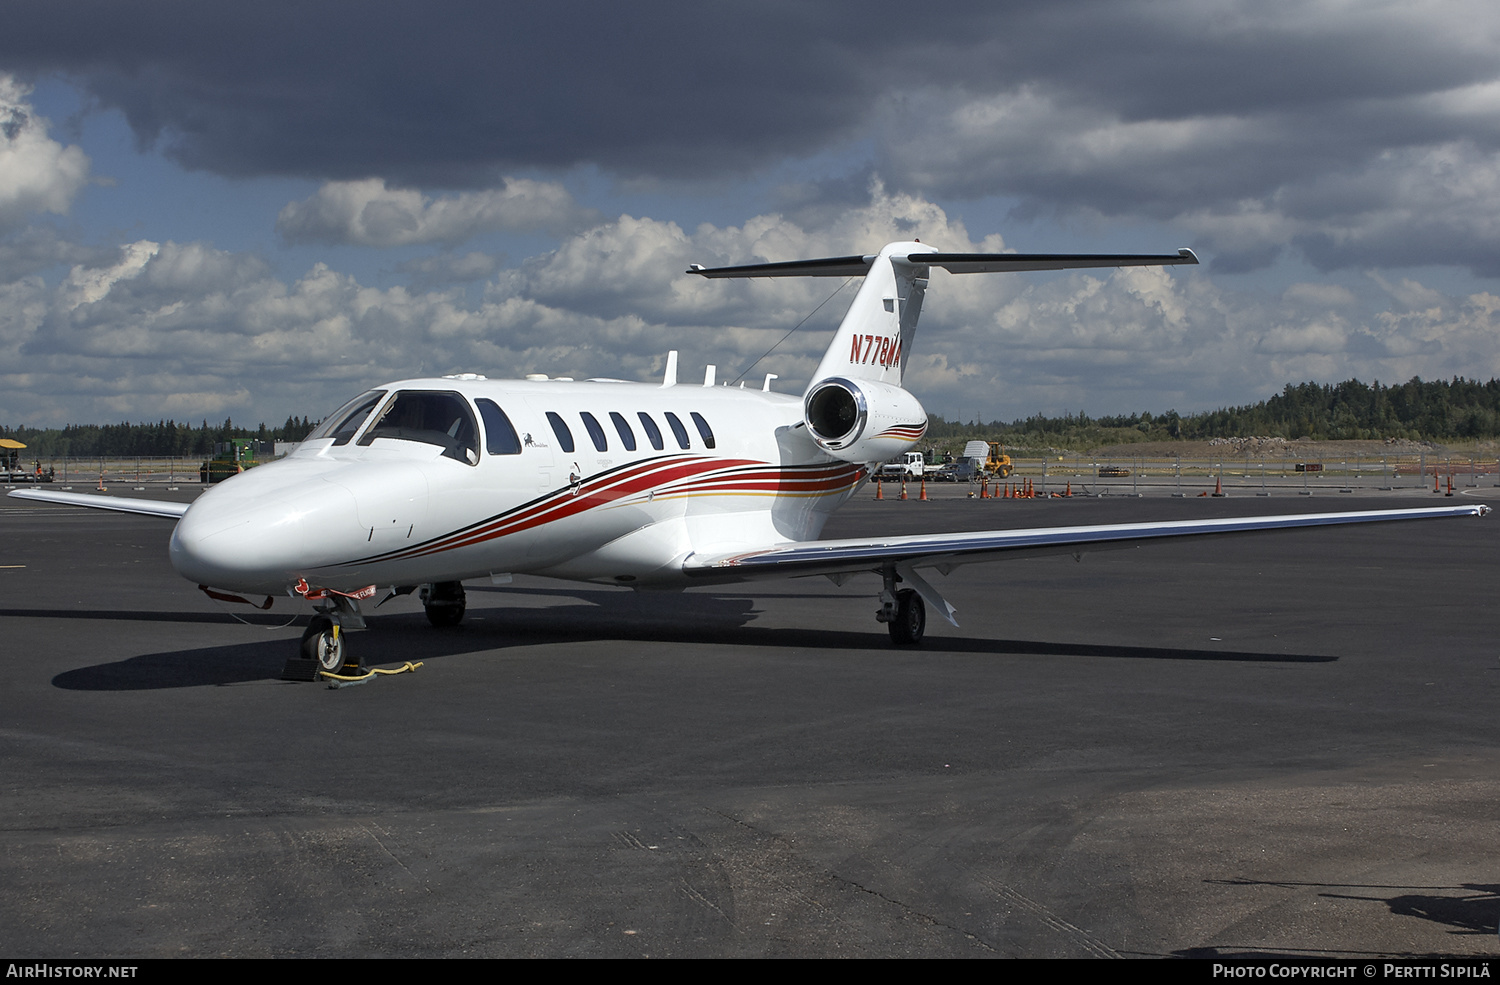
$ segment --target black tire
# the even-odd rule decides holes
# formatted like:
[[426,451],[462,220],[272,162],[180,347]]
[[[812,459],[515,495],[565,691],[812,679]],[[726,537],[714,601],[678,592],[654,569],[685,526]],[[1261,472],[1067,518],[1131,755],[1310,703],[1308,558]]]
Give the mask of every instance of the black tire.
[[314,660],[321,671],[337,674],[344,670],[349,661],[349,651],[346,636],[328,616],[317,615],[310,622],[301,640],[301,651],[304,658]]
[[426,615],[432,626],[442,628],[456,626],[462,621],[466,610],[466,594],[461,582],[433,584],[424,607]]
[[895,619],[887,624],[892,641],[898,645],[916,645],[920,643],[925,631],[925,605],[916,591],[909,589],[897,591],[897,610]]

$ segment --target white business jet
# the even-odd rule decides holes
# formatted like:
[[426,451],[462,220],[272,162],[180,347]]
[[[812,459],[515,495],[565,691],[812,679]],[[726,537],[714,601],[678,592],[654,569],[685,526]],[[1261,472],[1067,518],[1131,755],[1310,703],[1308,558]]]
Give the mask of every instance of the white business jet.
[[396,381],[361,394],[330,415],[287,458],[252,469],[205,492],[190,505],[38,490],[14,490],[15,497],[177,518],[169,553],[174,569],[216,597],[245,600],[232,593],[301,596],[318,610],[302,640],[302,653],[330,672],[344,666],[349,653],[343,630],[364,627],[360,601],[418,591],[433,625],[454,625],[464,617],[466,579],[505,584],[515,572],[626,586],[670,588],[769,577],[873,573],[881,578],[878,617],[898,645],[922,640],[929,604],[955,626],[954,609],[917,569],[947,571],[965,562],[1127,545],[1160,538],[1486,514],[1479,506],[1044,528],[817,541],[828,515],[855,493],[874,467],[913,447],[926,432],[927,414],[902,382],[931,268],[963,273],[1198,263],[1191,251],[1152,256],[943,253],[918,242],[899,242],[872,255],[688,270],[704,277],[863,276],[863,283],[802,398],[761,390],[716,386],[711,365],[701,385],[679,385],[674,351],[661,384],[531,377],[495,382],[474,374]]

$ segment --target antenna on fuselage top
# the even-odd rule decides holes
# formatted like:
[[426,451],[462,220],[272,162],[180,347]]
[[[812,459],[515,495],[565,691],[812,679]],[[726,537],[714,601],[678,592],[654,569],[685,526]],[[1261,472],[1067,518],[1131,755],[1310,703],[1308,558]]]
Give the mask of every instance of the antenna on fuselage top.
[[678,350],[670,350],[667,356],[666,366],[662,388],[667,388],[677,385]]

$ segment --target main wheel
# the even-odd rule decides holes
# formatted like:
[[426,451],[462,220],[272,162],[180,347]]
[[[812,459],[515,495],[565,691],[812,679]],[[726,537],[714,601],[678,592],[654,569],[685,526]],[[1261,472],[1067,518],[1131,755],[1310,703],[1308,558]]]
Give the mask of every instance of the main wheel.
[[424,607],[429,622],[436,627],[449,627],[458,625],[463,619],[466,609],[466,594],[461,582],[435,583],[427,596]]
[[920,643],[925,631],[925,606],[922,599],[915,590],[908,589],[897,592],[897,612],[895,618],[887,624],[892,641],[898,645],[914,645]]
[[301,649],[304,658],[315,660],[320,670],[337,674],[345,667],[348,651],[345,635],[329,616],[318,615],[311,620],[302,638]]

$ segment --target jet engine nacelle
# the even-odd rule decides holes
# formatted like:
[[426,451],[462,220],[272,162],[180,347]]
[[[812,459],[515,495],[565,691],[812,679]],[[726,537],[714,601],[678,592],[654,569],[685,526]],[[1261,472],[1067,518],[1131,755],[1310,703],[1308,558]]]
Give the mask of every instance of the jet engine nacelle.
[[925,411],[913,395],[900,387],[876,381],[831,377],[821,381],[809,391],[804,401],[804,418],[808,431],[818,446],[833,457],[853,463],[884,462],[911,448],[925,431],[927,423]]

